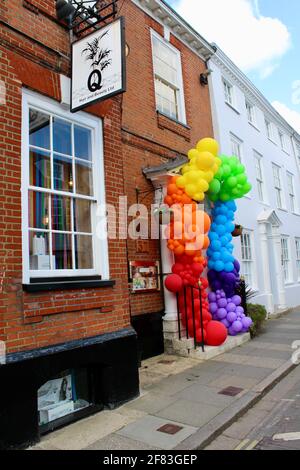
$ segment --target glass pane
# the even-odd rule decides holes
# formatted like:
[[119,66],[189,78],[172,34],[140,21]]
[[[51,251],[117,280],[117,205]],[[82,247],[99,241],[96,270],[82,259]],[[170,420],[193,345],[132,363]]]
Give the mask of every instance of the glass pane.
[[28,213],[29,215],[29,227],[34,228],[45,229],[49,229],[49,195],[41,192],[29,191]]
[[71,123],[55,117],[53,120],[53,148],[55,152],[64,153],[62,154],[72,155],[71,131],[72,129]]
[[72,269],[72,237],[70,234],[58,233],[53,233],[52,236],[52,247],[53,255],[55,258],[54,269]]
[[32,145],[46,149],[50,149],[50,116],[37,110],[31,109],[29,111],[29,141],[30,145]]
[[67,197],[52,195],[52,229],[62,231],[71,231],[71,198]]
[[75,157],[91,161],[92,160],[91,141],[91,131],[88,129],[74,125],[74,133],[75,153]]
[[93,187],[92,170],[92,166],[90,163],[76,160],[75,162],[76,168],[76,193],[92,196],[90,195],[93,195]]
[[33,232],[29,231],[29,252],[30,270],[50,270],[49,242],[49,238],[47,233],[41,232]]
[[54,154],[53,161],[53,169],[54,189],[59,190],[73,192],[73,180],[72,163],[72,159]]
[[91,204],[89,201],[83,200],[75,199],[73,203],[74,205],[74,231],[79,232],[91,233]]
[[76,269],[93,269],[93,254],[92,237],[84,235],[75,235],[75,251]]
[[38,187],[51,188],[51,177],[50,158],[50,154],[47,152],[32,150],[30,150],[30,185]]

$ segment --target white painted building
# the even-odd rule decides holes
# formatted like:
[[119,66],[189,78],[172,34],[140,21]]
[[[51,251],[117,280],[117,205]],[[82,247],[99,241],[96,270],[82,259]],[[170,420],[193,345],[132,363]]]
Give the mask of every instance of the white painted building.
[[294,130],[278,113],[245,75],[231,61],[221,50],[217,49],[216,54],[208,61],[208,67],[212,71],[209,78],[215,137],[220,142],[221,152],[227,155],[237,155],[245,166],[250,181],[253,187],[248,196],[238,201],[238,211],[236,215],[236,223],[242,225],[244,229],[242,237],[235,238],[235,256],[241,263],[241,269],[247,283],[257,294],[251,302],[264,304],[270,313],[300,305],[300,137]]

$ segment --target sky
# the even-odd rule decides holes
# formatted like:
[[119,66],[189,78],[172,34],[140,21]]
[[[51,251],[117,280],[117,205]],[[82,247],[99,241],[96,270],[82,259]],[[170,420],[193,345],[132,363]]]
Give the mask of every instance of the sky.
[[300,0],[165,0],[206,39],[211,42],[215,42],[242,70],[288,122],[300,133]]

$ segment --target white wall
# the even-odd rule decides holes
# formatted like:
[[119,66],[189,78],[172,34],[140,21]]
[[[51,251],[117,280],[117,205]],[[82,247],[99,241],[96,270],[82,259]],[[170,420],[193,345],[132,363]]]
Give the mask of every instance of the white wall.
[[[269,114],[270,108],[264,107],[264,103],[257,100],[257,93],[252,95],[252,90],[235,77],[234,72],[211,59],[209,66],[212,71],[210,78],[210,88],[215,136],[220,143],[222,153],[232,156],[230,133],[232,133],[242,141],[242,162],[245,166],[248,178],[253,187],[251,193],[242,199],[237,201],[238,209],[236,216],[236,223],[241,225],[245,228],[253,231],[255,258],[255,281],[253,287],[256,291],[256,297],[251,301],[267,305],[267,300],[265,288],[266,283],[262,263],[261,242],[257,217],[265,210],[274,209],[282,224],[279,229],[280,233],[289,236],[290,267],[291,275],[290,282],[284,285],[286,306],[292,307],[300,305],[300,283],[297,279],[295,237],[300,237],[300,175],[295,150],[291,143],[291,128],[287,125],[283,129],[281,120],[275,121],[276,116]],[[253,153],[255,149],[262,157],[266,198],[266,204],[259,201]],[[273,179],[272,161],[281,167],[282,182],[285,204],[285,209],[278,209]],[[294,175],[294,188],[296,196],[297,213],[291,212],[287,183],[287,170]],[[224,78],[233,85],[235,98],[235,109],[226,103],[222,78]],[[255,105],[257,128],[249,123],[245,103],[245,96]],[[281,149],[278,131],[278,127],[288,135],[289,149],[289,155]],[[275,134],[274,143],[270,141],[267,135],[265,123],[265,115],[274,125]],[[235,238],[235,257],[241,261],[240,238]],[[271,276],[275,269],[272,253],[269,268]],[[273,289],[274,303],[276,303],[276,294]]]

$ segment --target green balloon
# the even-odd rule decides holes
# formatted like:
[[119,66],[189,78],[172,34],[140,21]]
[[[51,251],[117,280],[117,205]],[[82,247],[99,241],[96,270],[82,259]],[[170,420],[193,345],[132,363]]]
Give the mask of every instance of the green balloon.
[[219,193],[221,188],[221,184],[220,181],[215,178],[211,181],[211,182],[209,186],[209,192],[213,194],[217,194]]
[[223,165],[222,166],[223,172],[223,176],[224,178],[228,178],[231,174],[231,168],[229,164],[225,164]]
[[244,174],[245,172],[245,166],[239,163],[236,168],[236,173],[239,174]]
[[216,202],[219,198],[217,194],[209,194],[208,192],[208,198],[211,200],[209,201]]
[[238,174],[237,179],[238,184],[243,185],[247,182],[247,178],[245,174]]
[[220,200],[224,202],[231,200],[231,198],[230,194],[226,193],[221,193],[220,196]]
[[226,183],[229,188],[235,188],[237,184],[237,178],[234,176],[230,176],[227,180],[227,182]]

